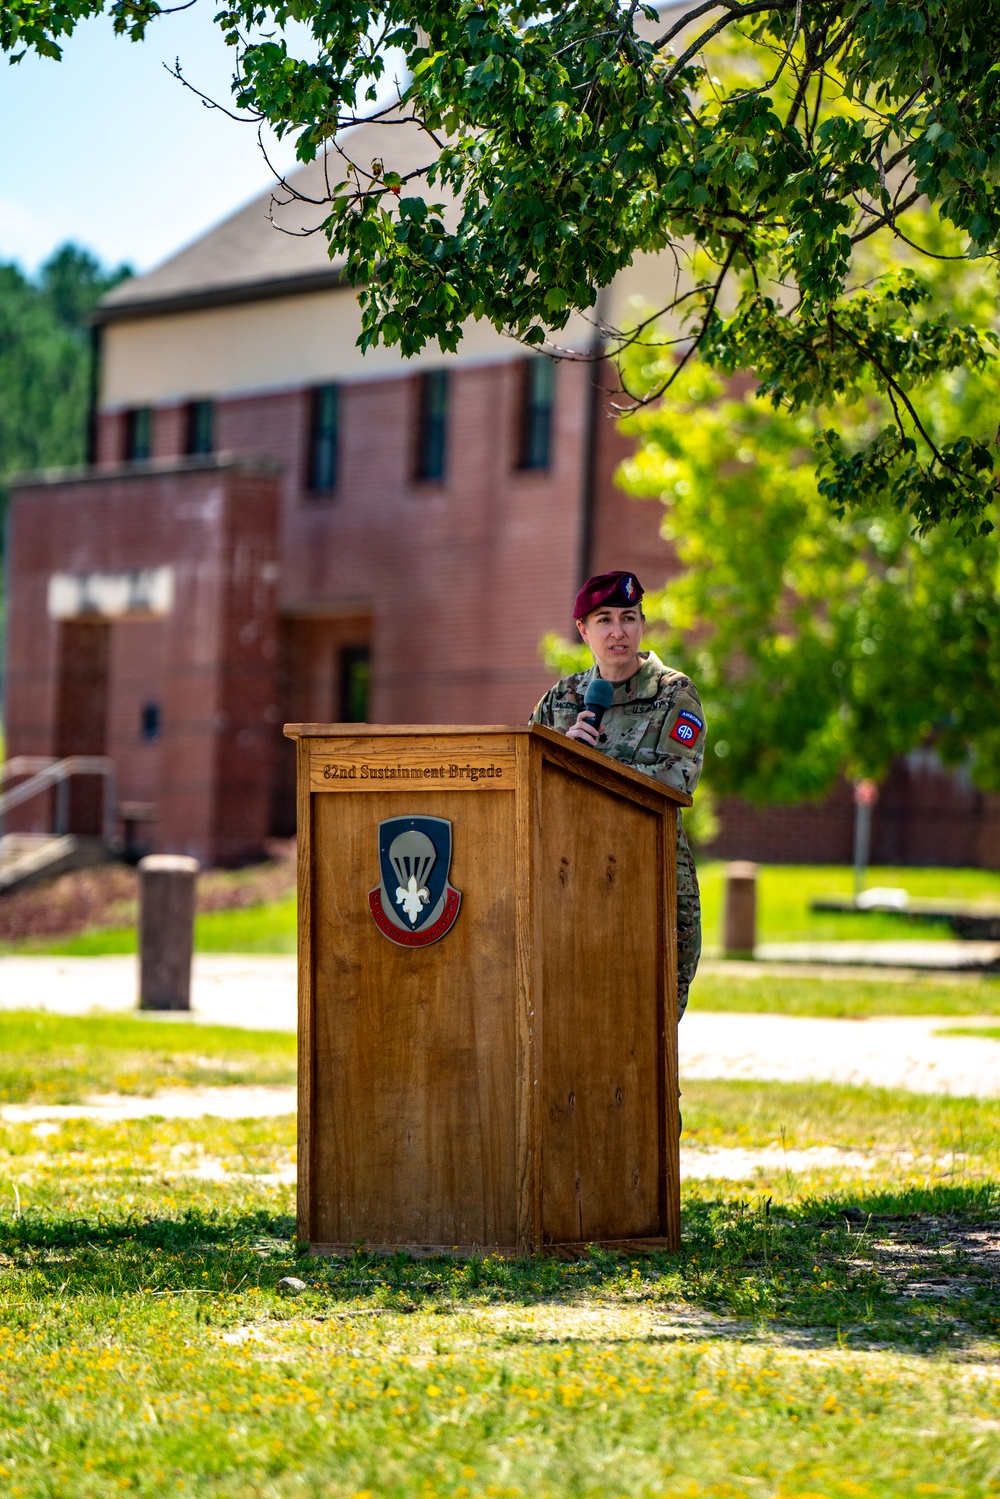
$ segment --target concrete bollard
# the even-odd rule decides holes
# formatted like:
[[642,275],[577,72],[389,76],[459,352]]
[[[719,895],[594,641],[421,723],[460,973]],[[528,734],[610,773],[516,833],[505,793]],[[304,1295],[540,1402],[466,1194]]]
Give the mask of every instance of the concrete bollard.
[[756,883],[758,867],[755,863],[739,861],[727,864],[724,913],[723,948],[725,957],[753,957],[756,935]]
[[140,894],[139,925],[139,1008],[147,1010],[189,1010],[195,903],[195,886],[199,865],[196,859],[180,855],[150,855],[139,860]]

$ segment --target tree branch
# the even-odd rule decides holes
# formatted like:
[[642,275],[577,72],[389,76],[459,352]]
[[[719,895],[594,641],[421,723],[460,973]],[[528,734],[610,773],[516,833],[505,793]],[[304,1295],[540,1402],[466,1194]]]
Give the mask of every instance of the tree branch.
[[730,96],[732,102],[738,102],[751,97],[758,97],[772,88],[779,80],[790,58],[801,28],[803,0],[796,0],[795,13],[792,34],[776,71],[770,79],[756,88],[747,90]]
[[166,62],[162,64],[165,70],[186,88],[199,98],[207,109],[219,111],[237,123],[262,123],[266,116],[261,112],[254,114],[242,116],[236,114],[204,93],[188,81],[183,75],[178,56],[172,69]]
[[915,408],[906,393],[877,356],[870,351],[857,339],[831,314],[830,319],[831,326],[867,361],[883,376],[901,434],[906,435],[896,407],[896,396],[903,403],[917,430],[927,444],[936,460],[956,474],[957,469],[944,458],[933,439],[926,430]]
[[662,396],[679,377],[687,363],[701,345],[716,307],[722,287],[737,249],[738,242],[734,239],[731,243],[717,279],[713,286],[711,296],[703,317],[700,329],[671,374],[657,389],[645,396],[634,396],[622,381],[622,390],[637,405],[646,405]]
[[662,86],[666,88],[671,84],[689,60],[711,39],[732,24],[746,16],[766,11],[784,11],[792,9],[798,4],[798,0],[753,0],[742,7],[732,6],[730,15],[721,19],[697,38],[675,62],[662,81]]
[[706,0],[706,2],[689,11],[668,31],[652,43],[653,51],[660,51],[693,21],[702,15],[726,5],[730,8],[734,8],[731,0]]
[[924,195],[916,189],[905,199],[901,202],[893,205],[891,212],[878,214],[873,208],[866,204],[860,204],[861,209],[873,216],[873,222],[857,234],[851,237],[851,245],[859,243],[883,227],[895,228],[895,219],[898,214],[904,212]]

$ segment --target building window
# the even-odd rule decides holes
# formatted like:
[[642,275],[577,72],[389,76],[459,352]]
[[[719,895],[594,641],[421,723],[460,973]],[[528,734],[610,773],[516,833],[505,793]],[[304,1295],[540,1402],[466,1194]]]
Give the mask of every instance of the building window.
[[148,702],[141,708],[140,723],[140,738],[147,742],[155,742],[160,738],[161,728],[161,712],[159,702]]
[[552,419],[555,379],[555,363],[548,355],[525,360],[522,366],[522,399],[519,467],[523,469],[546,469],[550,464]]
[[148,407],[130,409],[125,415],[124,459],[131,462],[147,460],[152,456],[152,410]]
[[326,385],[313,389],[311,397],[311,412],[308,473],[307,480],[309,490],[316,494],[327,494],[334,491],[337,484],[339,391],[337,385]]
[[367,643],[343,647],[340,652],[340,722],[350,722],[363,723],[368,721],[368,712],[371,670],[370,659],[370,649]]
[[189,455],[203,455],[212,453],[214,449],[214,409],[213,402],[209,400],[198,400],[188,404],[187,411],[185,452]]
[[439,480],[444,476],[446,451],[448,388],[448,371],[435,369],[420,376],[419,424],[416,459],[416,477],[420,480]]

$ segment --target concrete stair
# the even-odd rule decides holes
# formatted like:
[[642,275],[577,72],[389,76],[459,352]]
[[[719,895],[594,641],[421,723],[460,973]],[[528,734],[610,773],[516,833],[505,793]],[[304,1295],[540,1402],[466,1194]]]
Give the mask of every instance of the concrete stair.
[[42,879],[46,879],[77,869],[109,862],[115,855],[100,838],[69,835],[11,833],[0,837],[0,895]]

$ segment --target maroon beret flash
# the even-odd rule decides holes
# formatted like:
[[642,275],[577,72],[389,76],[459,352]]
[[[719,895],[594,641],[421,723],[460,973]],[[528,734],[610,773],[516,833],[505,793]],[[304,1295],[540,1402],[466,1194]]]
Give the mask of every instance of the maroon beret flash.
[[644,591],[636,576],[630,572],[615,571],[591,577],[581,588],[576,598],[574,609],[574,619],[581,620],[598,607],[605,606],[624,608],[639,605]]

